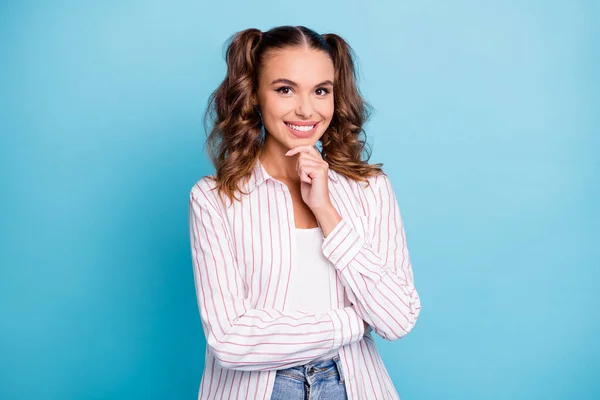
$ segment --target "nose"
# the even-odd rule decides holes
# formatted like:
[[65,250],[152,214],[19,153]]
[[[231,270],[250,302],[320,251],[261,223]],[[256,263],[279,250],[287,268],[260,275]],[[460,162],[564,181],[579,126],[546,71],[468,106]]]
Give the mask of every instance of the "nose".
[[298,96],[298,103],[296,109],[296,113],[297,115],[305,118],[309,118],[312,116],[313,112],[313,105],[312,107],[310,96],[304,95],[300,95],[302,96]]

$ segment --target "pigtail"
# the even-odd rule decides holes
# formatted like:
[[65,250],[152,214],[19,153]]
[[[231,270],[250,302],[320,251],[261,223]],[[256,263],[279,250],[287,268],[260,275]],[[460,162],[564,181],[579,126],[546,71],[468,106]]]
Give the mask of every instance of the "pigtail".
[[[207,134],[206,144],[211,161],[216,168],[216,179],[219,192],[225,192],[231,200],[241,178],[247,178],[259,155],[264,141],[262,134],[262,122],[258,108],[253,104],[253,95],[257,89],[255,85],[257,72],[257,61],[256,52],[261,43],[263,33],[257,29],[251,28],[237,33],[229,39],[225,57],[227,68],[226,76],[217,89],[211,94],[204,121]],[[208,130],[206,121],[210,118],[213,122],[213,126]]]
[[[331,125],[331,129],[325,132],[321,139],[323,156],[329,163],[330,167],[343,174],[357,180],[365,180],[364,177],[376,175],[382,172],[381,164],[370,165],[366,163],[370,157],[371,153],[363,127],[370,116],[371,107],[362,97],[358,89],[355,62],[356,57],[351,47],[343,38],[336,34],[331,33],[322,35],[329,48],[329,53],[333,61],[335,72],[334,78],[335,112]],[[366,160],[363,159],[363,152],[366,152]],[[361,135],[365,135],[365,139],[361,139]]]

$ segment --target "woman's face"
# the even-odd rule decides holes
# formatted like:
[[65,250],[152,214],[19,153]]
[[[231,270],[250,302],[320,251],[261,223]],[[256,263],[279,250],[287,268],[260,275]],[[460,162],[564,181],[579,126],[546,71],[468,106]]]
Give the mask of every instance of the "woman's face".
[[278,147],[284,152],[299,145],[309,144],[314,146],[326,130],[330,123],[334,113],[334,96],[333,91],[334,69],[333,62],[325,52],[302,48],[289,48],[275,51],[267,55],[264,65],[259,74],[258,102],[267,134],[266,145],[273,150]]

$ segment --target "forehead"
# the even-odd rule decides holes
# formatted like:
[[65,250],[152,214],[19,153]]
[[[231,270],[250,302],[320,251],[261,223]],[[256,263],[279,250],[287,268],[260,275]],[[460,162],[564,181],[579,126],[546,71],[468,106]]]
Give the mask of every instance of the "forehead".
[[328,79],[333,81],[334,77],[334,68],[333,63],[328,54],[323,51],[303,48],[289,48],[271,51],[265,58],[260,73],[262,81],[269,85],[273,79],[284,78],[289,79],[301,85],[306,84],[308,85],[320,82]]

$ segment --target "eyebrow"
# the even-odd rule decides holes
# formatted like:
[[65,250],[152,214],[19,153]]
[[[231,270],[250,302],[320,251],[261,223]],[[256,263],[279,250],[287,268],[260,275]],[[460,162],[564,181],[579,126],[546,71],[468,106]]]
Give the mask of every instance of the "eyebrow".
[[[292,86],[297,87],[298,85],[294,82],[288,79],[282,78],[280,78],[275,80],[270,84],[272,85],[280,83],[284,83],[289,85]],[[326,80],[316,85],[314,87],[323,86],[329,85],[333,86],[333,82],[330,80]]]

